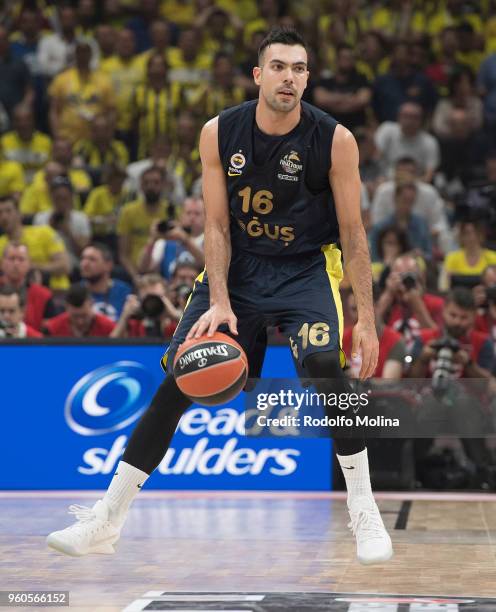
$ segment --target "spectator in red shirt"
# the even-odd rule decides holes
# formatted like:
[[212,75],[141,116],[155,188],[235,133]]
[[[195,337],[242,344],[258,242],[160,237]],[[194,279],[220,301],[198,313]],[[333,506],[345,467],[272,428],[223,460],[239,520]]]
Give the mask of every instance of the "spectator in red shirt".
[[1,268],[3,275],[0,279],[0,285],[7,285],[15,288],[25,296],[26,304],[24,311],[24,322],[33,329],[40,330],[44,320],[54,317],[56,313],[52,292],[41,284],[29,281],[32,274],[31,262],[27,246],[16,242],[12,242],[6,245],[1,262]]
[[425,292],[425,284],[424,273],[420,270],[417,260],[411,255],[401,255],[396,259],[387,278],[385,288],[378,300],[376,310],[379,320],[392,327],[402,335],[409,350],[412,346],[416,336],[418,336],[420,329],[427,328],[434,329],[442,323],[442,315],[444,302],[443,298]]
[[438,328],[421,330],[415,342],[412,355],[413,362],[408,375],[414,378],[432,377],[437,350],[431,346],[434,341],[445,336],[456,339],[459,343],[460,348],[453,356],[453,378],[489,378],[494,359],[494,351],[487,334],[474,330],[476,308],[472,292],[466,288],[459,287],[452,290],[446,300],[443,310],[443,323]]
[[496,265],[488,265],[481,276],[482,284],[475,287],[472,290],[475,302],[478,308],[478,311],[475,322],[475,330],[488,334],[492,340],[496,350]]
[[489,424],[484,410],[480,406],[479,395],[485,389],[480,383],[476,388],[462,387],[450,382],[460,378],[491,380],[491,371],[494,360],[494,352],[492,344],[487,335],[473,329],[476,312],[475,302],[472,292],[468,288],[459,287],[452,290],[448,296],[443,311],[443,324],[435,329],[425,329],[421,331],[415,342],[412,353],[413,361],[407,375],[415,379],[432,378],[439,367],[439,349],[434,343],[443,337],[458,341],[459,348],[454,350],[448,367],[446,355],[444,359],[444,372],[448,371],[449,384],[441,383],[445,391],[437,394],[424,392],[416,413],[419,424],[418,432],[424,434],[424,438],[415,440],[417,451],[426,453],[432,440],[431,436],[451,434],[466,435],[468,438],[461,438],[467,456],[476,466],[478,475],[483,481],[486,477],[485,469],[489,461],[489,454],[480,433],[487,431]]
[[[377,366],[373,378],[400,379],[402,375],[406,350],[405,344],[401,335],[396,331],[379,320],[377,320],[376,325],[379,342],[379,353]],[[347,299],[347,307],[350,320],[350,325],[344,329],[342,345],[343,350],[346,354],[347,362],[350,367],[351,375],[354,376],[354,365],[359,370],[358,364],[354,364],[351,357],[352,341],[352,334],[353,328],[358,319],[358,315],[355,296],[351,292]]]
[[131,294],[127,297],[122,314],[111,336],[115,338],[138,337],[171,337],[181,317],[182,311],[174,306],[168,295],[168,285],[164,278],[157,274],[148,274],[140,278],[138,284],[138,296]]
[[90,293],[87,287],[81,284],[74,284],[68,291],[65,298],[66,308],[65,312],[47,321],[43,329],[45,335],[57,337],[108,337],[111,333],[115,326],[114,322],[104,315],[98,314],[93,311],[93,301]]
[[0,338],[38,338],[43,337],[41,333],[27,325],[23,322],[25,302],[21,293],[13,287],[3,286],[0,289]]

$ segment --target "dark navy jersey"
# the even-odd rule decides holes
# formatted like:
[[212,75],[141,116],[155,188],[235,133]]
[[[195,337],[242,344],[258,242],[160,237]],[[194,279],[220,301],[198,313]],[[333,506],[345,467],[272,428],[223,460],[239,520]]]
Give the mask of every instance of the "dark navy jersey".
[[337,122],[327,114],[305,102],[301,102],[301,121],[291,132],[281,136],[273,136],[262,133],[256,124],[255,115],[257,99],[221,112],[219,116],[218,133],[219,155],[225,172],[231,220],[230,226],[232,249],[263,255],[294,255],[316,252],[324,245],[336,242],[340,236],[333,197],[328,175],[331,163],[331,144]]

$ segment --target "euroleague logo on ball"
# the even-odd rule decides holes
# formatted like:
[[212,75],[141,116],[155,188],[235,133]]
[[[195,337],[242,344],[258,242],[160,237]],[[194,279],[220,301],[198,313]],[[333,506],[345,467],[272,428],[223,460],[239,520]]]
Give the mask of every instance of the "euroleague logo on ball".
[[70,428],[77,433],[83,435],[100,435],[123,429],[138,419],[147,407],[155,386],[153,378],[143,365],[137,362],[129,361],[120,361],[99,368],[90,372],[84,376],[72,387],[65,404],[65,419]]

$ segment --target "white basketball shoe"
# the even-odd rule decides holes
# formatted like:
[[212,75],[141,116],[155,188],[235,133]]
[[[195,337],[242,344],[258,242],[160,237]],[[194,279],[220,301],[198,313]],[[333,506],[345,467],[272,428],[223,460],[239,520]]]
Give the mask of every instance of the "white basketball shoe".
[[373,497],[369,496],[361,496],[352,500],[349,510],[351,521],[348,526],[356,537],[357,549],[357,556],[360,563],[366,565],[381,563],[388,561],[393,555],[392,541],[384,525],[378,508]]
[[53,532],[48,535],[46,540],[49,547],[70,556],[83,556],[90,553],[111,554],[115,552],[114,545],[119,538],[123,522],[116,526],[109,518],[110,512],[107,503],[103,500],[98,500],[92,508],[73,504],[69,508],[69,513],[75,515],[78,521],[65,529]]

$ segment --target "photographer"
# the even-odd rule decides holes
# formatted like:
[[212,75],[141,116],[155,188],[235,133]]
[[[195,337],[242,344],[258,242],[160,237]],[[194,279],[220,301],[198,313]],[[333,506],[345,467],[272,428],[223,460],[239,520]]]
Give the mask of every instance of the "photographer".
[[446,347],[452,351],[452,378],[489,378],[494,358],[493,347],[487,335],[474,330],[476,307],[472,293],[467,288],[456,288],[448,295],[443,310],[443,325],[434,329],[425,329],[421,330],[415,342],[412,353],[413,361],[408,373],[409,378],[429,378],[435,373],[436,365],[436,358],[441,348]]
[[12,287],[6,286],[0,287],[0,340],[4,338],[41,338],[42,334],[23,322],[25,303],[21,292]]
[[490,265],[484,271],[481,278],[482,284],[474,287],[472,291],[478,311],[475,322],[475,330],[489,335],[492,340],[496,351],[496,265]]
[[[424,456],[431,444],[433,436],[451,433],[473,437],[461,438],[467,457],[474,463],[478,476],[483,477],[490,458],[481,437],[481,432],[488,431],[487,415],[480,408],[482,385],[470,391],[470,387],[461,387],[455,384],[456,379],[481,379],[489,381],[491,377],[490,373],[494,358],[493,347],[487,335],[473,330],[476,308],[472,293],[467,288],[456,288],[448,295],[443,311],[443,323],[439,328],[422,330],[414,345],[411,366],[407,374],[411,378],[431,378],[431,386],[423,396],[417,411],[419,430],[425,437],[416,441],[416,449]],[[455,431],[447,431],[447,426]]]
[[203,201],[199,198],[191,198],[185,200],[180,222],[170,220],[156,221],[152,224],[149,240],[142,252],[139,264],[139,270],[143,273],[159,273],[168,281],[171,277],[177,263],[190,262],[203,269],[204,264],[203,239],[204,227],[204,216]]
[[425,283],[423,274],[416,259],[411,255],[402,255],[395,260],[385,282],[385,287],[377,303],[376,309],[377,315],[384,323],[401,333],[408,348],[412,348],[414,339],[422,328],[436,328],[442,321],[442,312],[444,300],[440,297],[425,292]]
[[159,338],[172,336],[183,311],[176,308],[168,297],[167,285],[164,279],[156,274],[149,274],[140,278],[138,282],[138,296],[132,294],[128,295],[120,318],[110,336],[114,338],[147,337],[155,337]]

